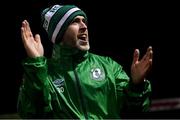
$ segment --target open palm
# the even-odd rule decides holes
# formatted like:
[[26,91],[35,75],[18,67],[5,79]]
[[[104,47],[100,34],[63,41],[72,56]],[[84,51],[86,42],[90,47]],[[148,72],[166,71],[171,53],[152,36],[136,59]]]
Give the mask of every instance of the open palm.
[[152,65],[152,59],[153,53],[151,45],[150,48],[149,46],[146,53],[140,61],[139,60],[140,53],[138,49],[135,49],[134,54],[133,61],[131,67],[131,75],[133,83],[136,84],[141,83],[145,78],[148,72],[149,72]]
[[22,23],[21,31],[21,35],[24,46],[26,50],[28,56],[33,58],[35,57],[39,57],[44,55],[44,51],[41,41],[40,35],[38,34],[35,35],[35,38],[33,35],[30,28],[29,24],[27,20],[24,20]]

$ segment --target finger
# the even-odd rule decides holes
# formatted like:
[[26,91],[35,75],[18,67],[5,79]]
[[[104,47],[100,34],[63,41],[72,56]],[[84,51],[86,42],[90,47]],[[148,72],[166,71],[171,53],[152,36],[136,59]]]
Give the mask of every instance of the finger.
[[152,52],[152,47],[150,45],[147,49],[146,53],[141,60],[141,62],[145,62],[148,58],[149,60],[150,55],[149,57],[150,53],[151,50]]
[[40,35],[38,34],[36,34],[35,37],[35,41],[38,43],[42,42],[41,41]]
[[27,21],[25,19],[23,22],[24,34],[24,36],[27,37]]
[[28,40],[29,34],[28,27],[27,29],[28,25],[27,23],[29,23],[25,20],[22,22],[21,33],[23,41],[23,42],[27,42],[25,41]]
[[151,68],[152,65],[153,55],[152,47],[149,47],[148,50],[148,59],[144,62],[146,63],[144,63],[146,68],[148,69]]
[[149,59],[149,60],[144,69],[146,72],[147,75],[149,71],[150,71],[152,67],[152,59]]
[[153,57],[153,53],[152,48],[149,53],[149,66],[152,66]]
[[148,49],[149,53],[149,59],[152,59],[153,57],[153,51],[151,45]]
[[149,47],[147,50],[147,54],[145,60],[144,58],[144,62],[148,62],[151,58],[152,60],[153,50],[152,52],[152,47]]
[[149,51],[152,50],[152,46],[149,46],[147,50]]
[[139,50],[140,49],[135,49],[133,59],[133,63],[134,65],[137,61],[138,63],[140,53]]
[[33,37],[29,23],[27,20],[24,20],[25,25],[24,23],[25,27],[25,34],[27,38],[29,37]]
[[22,22],[21,33],[21,37],[23,42],[25,42],[26,37],[25,32],[25,21]]
[[21,27],[21,36],[23,43],[24,41],[25,38],[24,37],[24,29],[25,28]]
[[30,32],[31,32],[31,29],[28,21],[26,20],[25,19],[26,27],[27,31]]
[[22,25],[21,29],[24,40],[26,40],[27,36],[27,24],[25,19],[22,23]]

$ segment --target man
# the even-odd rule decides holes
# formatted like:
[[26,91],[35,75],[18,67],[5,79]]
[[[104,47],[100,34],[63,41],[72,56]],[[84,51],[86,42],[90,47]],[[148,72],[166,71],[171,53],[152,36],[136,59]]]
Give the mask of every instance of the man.
[[49,38],[54,44],[53,49],[52,58],[47,60],[44,56],[44,51],[41,42],[40,35],[36,33],[35,38],[31,31],[28,21],[24,20],[22,23],[21,32],[22,38],[28,57],[28,58],[23,61],[24,72],[23,83],[20,90],[18,101],[18,111],[22,118],[48,118],[89,119],[98,119],[117,118],[121,118],[121,114],[125,112],[138,112],[147,111],[150,104],[149,96],[151,91],[151,85],[149,81],[145,79],[146,76],[152,65],[152,47],[148,48],[146,53],[139,62],[139,50],[135,49],[131,70],[131,77],[129,78],[128,76],[119,64],[110,58],[93,54],[88,51],[90,49],[87,25],[87,17],[85,13],[77,7],[72,5],[54,5],[42,11],[42,20],[44,29],[46,30]]

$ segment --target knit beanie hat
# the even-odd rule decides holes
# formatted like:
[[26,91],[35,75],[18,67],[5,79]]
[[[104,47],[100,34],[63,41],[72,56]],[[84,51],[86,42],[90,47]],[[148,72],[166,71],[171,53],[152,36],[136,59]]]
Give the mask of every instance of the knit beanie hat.
[[55,43],[59,43],[61,41],[64,34],[64,33],[69,25],[73,20],[76,16],[81,15],[79,16],[84,16],[86,21],[87,21],[87,18],[85,13],[80,9],[74,5],[54,5],[48,8],[44,9],[41,15],[42,23],[43,23],[43,27],[46,31],[51,42]]

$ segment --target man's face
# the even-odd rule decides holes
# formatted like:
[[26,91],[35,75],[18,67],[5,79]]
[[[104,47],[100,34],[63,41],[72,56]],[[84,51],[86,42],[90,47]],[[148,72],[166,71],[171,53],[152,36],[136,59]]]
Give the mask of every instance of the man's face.
[[67,46],[74,48],[76,48],[80,50],[85,51],[89,50],[90,46],[89,43],[89,39],[87,27],[85,19],[83,16],[76,16],[72,22],[68,27],[67,30],[66,30],[62,40],[61,44]]

